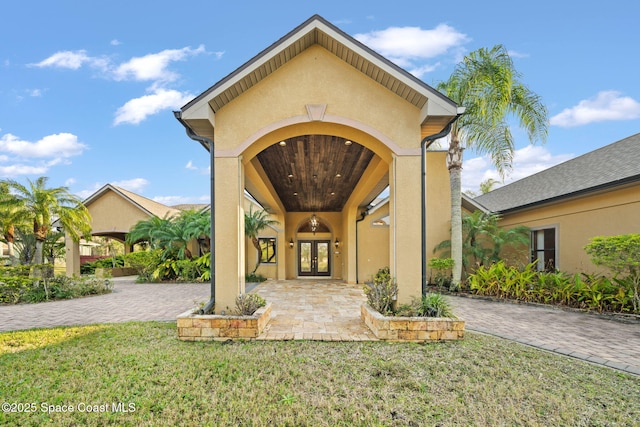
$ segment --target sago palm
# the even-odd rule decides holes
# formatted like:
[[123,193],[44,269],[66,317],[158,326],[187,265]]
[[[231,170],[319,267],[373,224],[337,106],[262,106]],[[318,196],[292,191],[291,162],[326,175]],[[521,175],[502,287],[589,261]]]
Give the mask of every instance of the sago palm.
[[451,201],[451,253],[455,263],[452,273],[454,286],[458,286],[461,279],[462,265],[461,174],[463,148],[473,150],[480,155],[488,155],[496,169],[502,176],[510,169],[515,151],[514,142],[507,119],[514,116],[519,122],[519,127],[526,129],[530,142],[545,141],[548,127],[547,110],[540,97],[533,92],[520,81],[521,75],[517,71],[506,49],[501,44],[489,49],[483,48],[468,54],[456,68],[448,80],[437,85],[438,89],[458,104],[465,107],[465,114],[452,126],[447,160],[450,173]]

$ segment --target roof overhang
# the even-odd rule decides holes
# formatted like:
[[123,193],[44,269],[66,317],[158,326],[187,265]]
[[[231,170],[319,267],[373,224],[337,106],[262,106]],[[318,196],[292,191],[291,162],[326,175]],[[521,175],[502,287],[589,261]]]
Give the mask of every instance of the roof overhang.
[[319,45],[416,107],[421,110],[421,126],[437,127],[440,122],[445,124],[454,116],[460,113],[456,104],[438,91],[361,43],[318,15],[314,15],[306,21],[243,65],[198,96],[181,109],[181,118],[197,135],[213,139],[213,130],[215,126],[215,115],[217,111],[255,85],[312,45]]

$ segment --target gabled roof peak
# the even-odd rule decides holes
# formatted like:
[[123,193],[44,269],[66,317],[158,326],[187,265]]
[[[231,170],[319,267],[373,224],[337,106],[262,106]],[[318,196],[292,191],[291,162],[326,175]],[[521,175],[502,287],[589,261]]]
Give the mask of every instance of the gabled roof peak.
[[319,45],[337,57],[420,109],[426,108],[429,100],[429,109],[433,108],[442,116],[456,116],[457,105],[441,93],[344,32],[319,15],[315,14],[198,96],[181,109],[184,121],[209,119],[210,111],[214,114],[221,108],[274,72],[289,61],[313,45]]

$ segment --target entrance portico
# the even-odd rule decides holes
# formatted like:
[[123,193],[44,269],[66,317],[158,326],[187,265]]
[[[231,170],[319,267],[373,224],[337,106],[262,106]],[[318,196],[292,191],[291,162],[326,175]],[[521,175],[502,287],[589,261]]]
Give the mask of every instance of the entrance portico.
[[[457,113],[457,106],[441,94],[356,41],[320,17],[314,16],[188,104],[176,114],[194,140],[214,142],[216,313],[233,306],[237,294],[244,293],[246,267],[253,251],[247,249],[244,235],[245,189],[280,223],[273,231],[274,263],[269,270],[274,279],[291,279],[308,275],[338,279],[353,283],[369,278],[380,268],[389,266],[399,285],[398,301],[406,302],[421,292],[421,161],[420,142],[423,137],[440,132]],[[438,207],[428,211],[429,248],[447,237],[449,211],[444,156],[427,157],[429,202]],[[376,211],[378,217],[365,220],[375,198],[388,186],[388,204]],[[326,229],[306,229],[315,217]]]

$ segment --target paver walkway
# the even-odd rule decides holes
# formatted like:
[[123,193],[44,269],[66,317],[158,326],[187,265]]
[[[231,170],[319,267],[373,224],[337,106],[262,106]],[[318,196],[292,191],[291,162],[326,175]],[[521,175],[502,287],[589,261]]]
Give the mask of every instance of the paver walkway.
[[[495,335],[529,345],[640,375],[640,324],[619,322],[592,315],[544,307],[495,302],[477,299],[447,296],[454,306],[454,311],[466,321],[466,329]],[[106,295],[29,305],[0,306],[0,331],[84,324],[150,320],[175,321],[177,315],[209,299],[209,284],[134,284],[132,278],[116,278],[114,282],[114,293]],[[272,302],[272,319],[260,339],[369,340],[376,340],[360,319],[359,306],[365,299],[360,285],[352,285],[335,281],[293,280],[289,281],[270,281],[257,286],[254,291]]]
[[135,284],[135,277],[113,278],[114,291],[108,294],[77,299],[54,301],[36,304],[26,304],[10,306],[0,306],[0,331],[18,330],[43,327],[68,326],[86,324],[134,321],[159,320],[176,320],[177,315],[195,306],[200,302],[209,300],[210,288],[209,284]]
[[366,301],[361,285],[347,284],[341,281],[321,280],[298,280],[296,281],[286,281],[266,282],[257,286],[253,291],[272,303],[271,319],[262,335],[257,339],[278,340],[302,339],[309,340],[338,341],[365,341],[378,340],[360,318],[360,305]]

